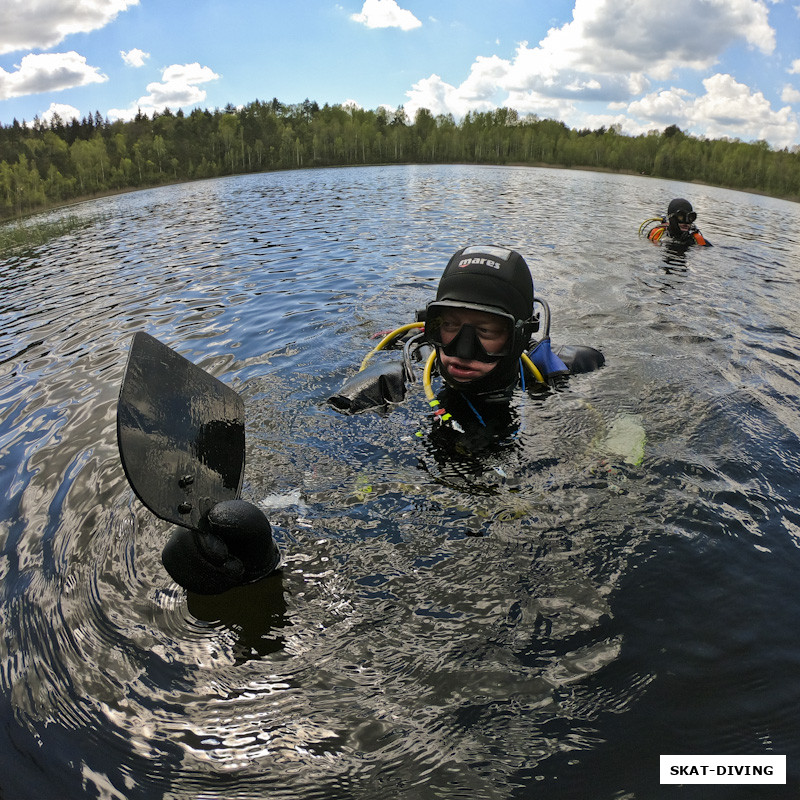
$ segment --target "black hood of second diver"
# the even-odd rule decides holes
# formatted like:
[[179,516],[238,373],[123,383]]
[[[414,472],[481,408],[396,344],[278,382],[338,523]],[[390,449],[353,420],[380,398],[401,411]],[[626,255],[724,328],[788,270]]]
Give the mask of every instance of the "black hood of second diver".
[[669,204],[667,214],[668,232],[676,240],[683,241],[691,239],[691,232],[685,232],[681,230],[676,215],[680,212],[687,214],[692,212],[693,208],[690,202],[683,198],[675,198]]

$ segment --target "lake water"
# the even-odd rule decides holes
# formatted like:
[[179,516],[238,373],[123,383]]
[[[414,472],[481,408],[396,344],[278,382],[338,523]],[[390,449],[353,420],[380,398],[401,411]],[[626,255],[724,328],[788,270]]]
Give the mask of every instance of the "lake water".
[[[73,233],[0,262],[0,620],[0,795],[8,800],[277,798],[335,800],[458,798],[783,798],[800,793],[800,288],[800,206],[759,196],[631,176],[510,167],[432,166],[303,171],[212,180],[97,200],[70,209],[87,224]],[[470,242],[502,243],[523,251],[552,313],[552,342],[595,346],[604,352],[607,365],[553,393],[514,398],[521,427],[512,445],[487,456],[480,469],[435,457],[425,432],[431,424],[420,386],[392,413],[342,416],[325,403],[375,343],[370,337],[415,319],[453,251]],[[218,598],[188,597],[167,575],[159,559],[169,528],[136,501],[122,471],[116,445],[116,404],[131,335],[146,330],[236,389],[246,401],[247,449],[244,496],[267,509],[285,560],[280,574]],[[660,754],[787,755],[787,786],[659,786]],[[678,195],[692,200],[711,247],[673,255],[637,237],[639,225]],[[646,432],[645,459],[632,465],[611,444],[620,425]]]

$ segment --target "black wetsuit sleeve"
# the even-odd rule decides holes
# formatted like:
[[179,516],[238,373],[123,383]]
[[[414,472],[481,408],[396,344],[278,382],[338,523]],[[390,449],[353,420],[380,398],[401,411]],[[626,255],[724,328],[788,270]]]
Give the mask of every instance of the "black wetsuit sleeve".
[[565,364],[569,370],[569,374],[581,374],[593,371],[598,369],[604,365],[605,359],[602,353],[598,350],[591,347],[580,345],[562,345],[554,352]]
[[329,404],[343,413],[353,413],[387,406],[404,400],[406,394],[405,371],[402,361],[380,361],[368,366],[346,381],[337,393],[328,399]]

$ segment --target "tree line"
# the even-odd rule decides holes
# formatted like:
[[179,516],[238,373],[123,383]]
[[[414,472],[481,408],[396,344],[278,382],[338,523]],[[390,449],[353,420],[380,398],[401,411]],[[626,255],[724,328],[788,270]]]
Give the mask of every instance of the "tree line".
[[269,102],[255,101],[244,107],[174,113],[167,109],[150,117],[140,112],[133,120],[110,122],[99,114],[66,123],[56,116],[47,124],[37,118],[32,124],[0,125],[0,217],[13,217],[78,198],[181,181],[271,170],[344,165],[427,163],[527,164],[614,170],[683,181],[695,181],[795,200],[800,199],[800,148],[776,150],[763,141],[747,143],[738,140],[697,138],[674,126],[637,136],[623,135],[618,127],[576,130],[558,121],[532,115],[521,117],[511,108],[469,113],[458,124],[452,115],[434,115],[423,107],[411,121],[403,108],[370,110],[308,101],[287,105],[275,99]]

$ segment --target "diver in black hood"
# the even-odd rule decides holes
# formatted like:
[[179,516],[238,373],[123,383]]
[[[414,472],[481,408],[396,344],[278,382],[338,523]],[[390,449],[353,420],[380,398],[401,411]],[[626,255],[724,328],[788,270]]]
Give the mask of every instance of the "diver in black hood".
[[[694,224],[697,218],[697,214],[689,201],[683,198],[675,198],[669,204],[667,213],[664,217],[647,219],[640,227],[639,233],[654,243],[668,242],[681,245],[691,245],[712,246]],[[647,225],[653,226],[646,230]]]
[[[389,333],[365,359],[360,370],[329,402],[340,410],[350,414],[372,408],[384,408],[405,398],[407,383],[415,381],[415,363],[423,365],[423,384],[435,416],[459,430],[476,425],[487,427],[493,417],[506,415],[513,389],[530,381],[552,386],[559,376],[591,371],[603,365],[605,359],[597,349],[580,346],[563,347],[556,353],[552,352],[549,335],[549,308],[543,299],[535,297],[530,269],[520,252],[497,246],[473,246],[459,249],[450,260],[440,280],[435,298],[417,316],[417,321]],[[371,357],[379,351],[401,346],[403,350],[403,360],[366,366]],[[431,377],[435,370],[446,384],[438,395],[432,390]],[[543,327],[543,335],[537,342],[533,338]]]

